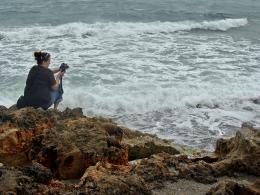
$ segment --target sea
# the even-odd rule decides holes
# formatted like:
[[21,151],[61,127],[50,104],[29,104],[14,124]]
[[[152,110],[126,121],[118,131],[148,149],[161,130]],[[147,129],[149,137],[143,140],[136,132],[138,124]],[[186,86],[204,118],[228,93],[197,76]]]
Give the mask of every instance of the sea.
[[81,107],[85,115],[93,117],[106,117],[111,118],[120,125],[146,133],[155,134],[160,138],[167,139],[175,143],[188,145],[199,149],[214,150],[216,140],[220,138],[228,138],[235,135],[243,122],[248,122],[256,127],[260,127],[260,105],[252,100],[260,97],[260,0],[97,0],[0,0],[0,104],[7,107],[12,106],[23,93],[28,72],[32,66],[36,64],[33,54],[36,51],[48,51],[52,57],[50,68],[59,67],[63,61],[70,66],[63,78],[64,96],[58,109]]

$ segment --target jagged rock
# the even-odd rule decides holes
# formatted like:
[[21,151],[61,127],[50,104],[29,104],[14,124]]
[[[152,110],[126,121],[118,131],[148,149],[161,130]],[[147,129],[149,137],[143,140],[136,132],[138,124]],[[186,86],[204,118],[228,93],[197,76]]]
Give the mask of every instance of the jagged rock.
[[[260,169],[259,154],[259,130],[254,128],[249,124],[243,124],[241,131],[236,133],[236,137],[226,140],[222,139],[218,141],[215,153],[211,153],[203,151],[199,153],[195,150],[160,139],[154,135],[145,134],[122,127],[118,127],[111,119],[101,118],[92,118],[84,116],[80,108],[72,109],[66,109],[63,113],[51,109],[46,111],[40,109],[26,108],[18,110],[14,108],[10,109],[0,106],[0,189],[4,192],[27,194],[121,194],[151,194],[151,189],[163,187],[165,182],[172,182],[183,179],[208,185],[216,182],[222,176],[234,176],[238,173],[250,174],[259,176]],[[52,178],[59,179],[81,179],[77,185],[64,183]],[[7,167],[15,164],[18,168]],[[113,130],[108,130],[108,125]]]
[[53,176],[50,170],[38,163],[35,163],[31,165],[27,165],[20,168],[18,169],[25,175],[31,177],[33,181],[38,183],[47,184],[50,182],[53,177]]
[[8,110],[5,106],[1,106],[0,104],[0,124],[4,122],[5,120],[6,111]]
[[119,127],[116,125],[110,123],[106,123],[102,125],[102,127],[105,131],[107,138],[107,143],[108,147],[112,146],[120,148],[122,147],[121,144],[123,136],[123,130]]
[[104,148],[103,151],[104,159],[102,160],[112,164],[119,165],[128,165],[128,148],[126,147],[116,148],[118,147],[110,147],[108,148]]
[[2,122],[8,122],[12,124],[14,126],[20,129],[29,129],[34,128],[40,123],[50,123],[50,117],[52,115],[48,115],[48,113],[41,109],[27,108],[22,108],[24,109],[16,110],[5,110],[5,111],[0,113],[1,114]]
[[166,179],[170,180],[170,178],[177,179],[183,178],[186,179],[191,179],[197,182],[209,184],[216,182],[218,177],[223,176],[235,176],[237,171],[258,176],[260,172],[260,141],[259,143],[260,137],[259,131],[248,124],[243,124],[241,131],[237,132],[236,137],[226,140],[220,139],[217,143],[216,151],[215,155],[198,157],[189,157],[185,155],[180,155],[174,156],[167,154],[158,154],[142,160],[137,163],[134,169],[135,173],[144,178],[146,182],[152,182]]
[[162,152],[165,152],[172,155],[179,154],[181,150],[179,146],[177,146],[170,142],[166,140],[159,139],[157,136],[153,135],[146,134],[139,132],[130,130],[125,128],[124,131],[124,135],[123,144],[127,145],[129,149],[129,161],[139,159],[146,158],[154,154]]
[[60,119],[76,119],[86,117],[83,114],[82,108],[73,108],[75,109],[66,108],[60,115]]
[[173,166],[171,170],[167,165],[166,158],[171,158],[171,156],[166,154],[158,154],[150,157],[151,158],[144,159],[138,162],[133,168],[133,172],[141,177],[145,180],[145,182],[150,184],[150,188],[152,189],[156,187],[162,187],[163,182],[161,181],[175,181],[178,174],[176,168],[175,170]]
[[20,165],[25,164],[29,162],[27,155],[27,153],[30,148],[32,140],[35,136],[42,134],[47,131],[51,129],[54,123],[54,121],[48,116],[43,116],[46,114],[41,110],[37,110],[30,108],[13,111],[6,110],[0,113],[2,119],[2,123],[0,123],[0,162],[11,165]]
[[240,183],[232,181],[228,181],[219,183],[216,187],[212,187],[206,194],[207,195],[234,195],[259,195],[260,193],[260,179],[253,184],[242,182],[244,183]]
[[[223,139],[219,139],[216,144],[216,148],[215,152],[219,157],[222,162],[224,162],[225,166],[230,168],[234,171],[241,171],[260,176],[260,130],[253,128],[249,123],[243,123],[241,130],[236,133],[236,136],[228,140]],[[216,167],[222,166],[218,164]]]
[[[15,194],[28,195],[32,195],[43,192],[44,191],[48,189],[48,185],[44,185],[49,182],[51,178],[50,173],[50,171],[48,171],[44,168],[43,168],[38,165],[32,165],[32,167],[27,166],[26,168],[19,168],[19,169],[12,167],[5,167],[7,166],[0,167],[0,194]],[[37,171],[41,171],[38,174]]]
[[147,194],[148,195],[152,192],[147,188],[145,183],[142,178],[136,175],[130,174],[129,173],[131,169],[129,166],[119,165],[115,165],[107,163],[97,163],[96,165],[88,168],[82,177],[80,182],[78,186],[78,190],[87,194],[123,194],[136,195],[141,194],[143,195]]
[[198,182],[208,184],[213,183],[217,181],[213,174],[212,175],[212,170],[209,164],[203,161],[195,159],[191,159],[184,155],[179,155],[175,156],[164,153],[153,155],[149,158],[140,160],[134,167],[133,170],[134,173],[142,177],[147,182],[150,184],[151,188],[157,187],[165,181],[175,181],[178,179],[191,179]]
[[[83,115],[81,108],[71,109],[67,108],[62,113],[51,109],[46,111],[41,109],[25,108],[17,110],[2,108],[1,116],[3,120],[0,126],[0,162],[12,165],[25,164],[31,161],[36,161],[49,168],[56,176],[64,179],[69,178],[79,178],[87,167],[95,165],[98,161],[106,159],[108,162],[120,164],[128,164],[127,156],[131,160],[150,156],[150,155],[164,151],[173,154],[180,153],[173,145],[166,141],[161,140],[155,136],[130,131],[129,129],[119,127],[109,119],[101,118],[90,118]],[[120,149],[112,148],[108,149],[111,145]],[[114,137],[115,141],[110,139]]]
[[75,149],[69,152],[64,154],[63,156],[57,154],[56,162],[57,170],[56,169],[57,175],[61,178],[79,178],[85,170],[84,157],[84,156],[81,151],[77,148],[75,148]]
[[169,146],[171,145],[165,144],[156,143],[153,141],[149,141],[151,142],[144,142],[140,144],[136,145],[132,145],[132,147],[129,147],[129,160],[132,160],[145,158],[157,153],[164,152],[171,154],[179,154],[180,152],[173,147]]
[[[95,124],[96,120],[89,118],[80,118],[73,120],[64,120],[62,125],[54,127],[52,131],[46,133],[40,142],[41,147],[37,149],[32,146],[31,152],[33,152],[32,159],[37,161],[45,166],[50,168],[56,175],[64,179],[69,178],[79,178],[83,174],[85,169],[89,166],[94,165],[103,158],[103,148],[107,148],[105,132],[104,132]],[[38,150],[38,154],[34,153]]]

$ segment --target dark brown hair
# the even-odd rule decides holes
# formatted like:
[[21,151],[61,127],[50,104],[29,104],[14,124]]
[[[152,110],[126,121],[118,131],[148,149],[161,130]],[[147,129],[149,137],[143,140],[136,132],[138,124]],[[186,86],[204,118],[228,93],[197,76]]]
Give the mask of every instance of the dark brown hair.
[[37,52],[34,52],[34,54],[35,60],[36,60],[38,65],[40,65],[44,62],[42,61],[48,61],[50,57],[50,54],[46,52],[42,52],[41,51]]

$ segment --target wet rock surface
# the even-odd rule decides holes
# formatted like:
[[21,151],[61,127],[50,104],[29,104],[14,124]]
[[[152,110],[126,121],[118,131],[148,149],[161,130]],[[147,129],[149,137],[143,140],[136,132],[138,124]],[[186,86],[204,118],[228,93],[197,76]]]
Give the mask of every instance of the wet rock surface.
[[220,195],[229,194],[244,195],[248,194],[249,195],[259,195],[260,193],[260,180],[259,180],[254,183],[242,182],[227,181],[219,183],[217,186],[211,188],[206,194],[207,195]]
[[[80,108],[70,109],[68,108],[62,112],[51,110],[44,111],[40,109],[26,108],[18,110],[13,107],[9,109],[0,105],[0,193],[13,194],[154,194],[158,194],[160,190],[166,194],[180,194],[182,192],[164,191],[169,183],[175,183],[181,186],[181,181],[187,181],[204,189],[209,194],[226,194],[230,192],[243,194],[252,193],[259,193],[259,182],[254,184],[249,180],[245,185],[231,180],[239,174],[244,174],[259,179],[260,169],[260,131],[249,124],[245,123],[232,139],[221,139],[217,141],[215,152],[198,151],[185,146],[177,145],[165,140],[160,139],[154,135],[145,134],[119,126],[110,119],[84,116]],[[224,176],[228,177],[230,182],[223,182],[220,178]],[[194,189],[195,194],[201,194]],[[189,192],[186,188],[184,194]]]

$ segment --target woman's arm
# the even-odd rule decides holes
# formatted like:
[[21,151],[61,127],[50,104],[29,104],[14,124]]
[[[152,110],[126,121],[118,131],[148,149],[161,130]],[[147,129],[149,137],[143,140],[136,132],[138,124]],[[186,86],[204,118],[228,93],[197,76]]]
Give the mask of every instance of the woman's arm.
[[57,90],[59,87],[60,81],[62,77],[64,74],[64,72],[58,71],[59,72],[56,77],[55,80],[56,81],[54,85],[51,86],[52,90]]
[[60,71],[60,68],[53,68],[55,69],[51,69],[51,70],[54,74]]

